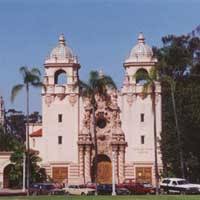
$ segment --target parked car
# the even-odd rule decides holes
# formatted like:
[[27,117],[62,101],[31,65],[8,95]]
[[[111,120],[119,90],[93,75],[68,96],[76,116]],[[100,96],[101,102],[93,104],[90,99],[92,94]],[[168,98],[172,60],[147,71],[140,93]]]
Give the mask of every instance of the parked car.
[[[97,190],[99,195],[111,195],[113,191],[112,190],[112,184],[101,184],[97,186]],[[119,187],[117,186],[119,185],[115,185],[115,191],[117,195],[129,195],[131,194],[129,190],[127,188]]]
[[[149,194],[156,194],[156,188],[151,184],[147,182],[143,182],[142,184],[145,188],[149,190]],[[159,190],[159,192],[160,192],[160,191]]]
[[124,188],[128,189],[131,193],[132,194],[155,194],[155,188],[149,187],[145,187],[143,184],[134,182],[132,181],[127,181],[126,179],[123,183],[118,185],[118,187]]
[[110,184],[99,184],[97,187],[97,191],[99,195],[108,195],[112,194],[112,185]]
[[95,189],[89,188],[88,188],[84,185],[70,185],[62,189],[66,190],[65,191],[65,194],[78,195],[94,195],[95,193]]
[[126,188],[120,188],[116,187],[116,194],[119,195],[129,195],[132,193]]
[[161,183],[160,186],[161,193],[168,193],[185,194],[198,194],[200,191],[200,189],[196,186],[198,185],[188,183],[185,179],[177,178],[164,178]]
[[[88,188],[90,188],[95,189],[96,187],[96,183],[88,182],[88,184],[87,182],[85,186]],[[97,183],[97,185],[98,185],[98,184]]]
[[64,195],[65,193],[66,192],[62,189],[56,188],[54,184],[55,183],[35,183],[31,185],[30,190],[30,194],[33,195]]

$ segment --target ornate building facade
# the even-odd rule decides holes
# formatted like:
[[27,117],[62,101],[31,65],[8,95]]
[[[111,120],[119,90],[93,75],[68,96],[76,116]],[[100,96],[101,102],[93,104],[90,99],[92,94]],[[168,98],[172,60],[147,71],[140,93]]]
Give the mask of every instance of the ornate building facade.
[[[42,112],[43,120],[42,124],[32,124],[30,128],[31,132],[30,136],[31,148],[38,150],[42,159],[41,166],[45,168],[48,175],[53,178],[55,182],[80,183],[85,183],[94,181],[95,174],[94,165],[95,158],[92,113],[92,109],[90,100],[81,96],[79,85],[78,86],[80,64],[77,58],[66,43],[63,35],[61,35],[57,46],[51,52],[44,64],[45,71],[44,82],[45,87],[42,92]],[[140,182],[149,182],[154,184],[154,133],[151,91],[149,90],[145,98],[142,94],[144,80],[140,80],[136,78],[135,74],[141,71],[148,74],[152,68],[154,68],[157,61],[153,54],[152,49],[145,42],[144,36],[140,33],[136,44],[132,49],[128,57],[124,63],[125,74],[123,84],[121,90],[109,90],[109,102],[96,95],[97,108],[95,112],[98,154],[97,157],[98,165],[97,178],[100,183],[110,183],[112,180],[112,155],[114,155],[115,173],[116,181],[119,183],[123,182],[125,178],[130,178]],[[161,155],[158,142],[160,137],[161,127],[161,88],[160,83],[156,83],[156,108],[157,136],[158,160],[159,168],[162,169]]]

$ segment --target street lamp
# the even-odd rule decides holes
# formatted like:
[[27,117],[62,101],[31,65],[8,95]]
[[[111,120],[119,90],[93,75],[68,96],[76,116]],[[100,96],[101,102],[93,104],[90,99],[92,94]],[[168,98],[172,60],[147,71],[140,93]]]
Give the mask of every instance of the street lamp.
[[112,155],[112,196],[115,196],[116,195],[115,186],[115,153],[113,150]]

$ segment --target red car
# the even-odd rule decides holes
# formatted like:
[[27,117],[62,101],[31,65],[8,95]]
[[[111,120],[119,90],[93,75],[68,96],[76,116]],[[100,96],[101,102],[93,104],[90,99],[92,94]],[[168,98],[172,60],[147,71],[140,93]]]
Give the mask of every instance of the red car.
[[151,188],[149,187],[145,187],[143,184],[134,182],[131,180],[125,180],[124,183],[120,184],[118,184],[118,187],[127,188],[131,193],[132,194],[155,194],[155,190],[152,186]]

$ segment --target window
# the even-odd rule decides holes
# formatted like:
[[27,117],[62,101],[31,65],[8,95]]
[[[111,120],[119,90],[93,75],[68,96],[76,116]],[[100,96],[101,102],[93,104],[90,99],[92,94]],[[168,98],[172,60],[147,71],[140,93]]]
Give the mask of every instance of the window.
[[143,122],[144,122],[144,113],[141,113],[140,116],[140,121]]
[[144,139],[145,141],[145,136],[143,134],[141,137],[141,144],[144,144],[145,143]]
[[58,117],[58,122],[61,123],[62,121],[62,114],[59,114]]
[[170,183],[170,180],[163,180],[163,182],[161,183],[168,184]]
[[62,144],[62,136],[58,136],[58,144]]
[[35,148],[35,138],[33,138],[33,148]]
[[174,181],[173,180],[172,185],[177,185],[176,181]]

